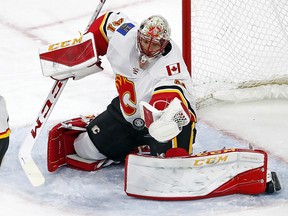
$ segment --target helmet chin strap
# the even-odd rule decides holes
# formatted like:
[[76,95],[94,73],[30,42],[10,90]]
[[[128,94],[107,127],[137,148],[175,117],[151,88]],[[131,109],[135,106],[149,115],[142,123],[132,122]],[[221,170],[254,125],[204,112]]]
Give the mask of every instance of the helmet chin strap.
[[143,53],[139,50],[138,49],[139,53],[139,67],[142,69],[147,69],[152,60],[156,59],[160,56],[160,52],[158,55],[151,57],[149,57]]
[[139,65],[140,68],[145,70],[146,69],[147,69],[151,61],[158,58],[161,54],[161,52],[156,55],[152,57],[148,57],[144,52],[141,47],[141,45],[139,45],[139,41],[137,41],[137,43],[136,47],[139,57],[138,59]]

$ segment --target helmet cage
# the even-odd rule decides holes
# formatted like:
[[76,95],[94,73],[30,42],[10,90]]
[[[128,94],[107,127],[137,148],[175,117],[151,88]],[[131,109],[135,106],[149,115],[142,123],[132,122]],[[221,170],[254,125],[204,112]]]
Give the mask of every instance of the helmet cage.
[[[150,58],[152,58],[156,57],[162,53],[169,42],[170,38],[170,33],[171,31],[168,22],[162,16],[156,15],[150,17],[142,22],[138,31],[137,38],[137,43],[139,51],[143,54]],[[159,46],[159,48],[156,47]]]
[[[141,53],[145,55],[150,58],[152,58],[156,57],[163,52],[165,48],[169,41],[164,39],[157,39],[150,36],[148,36],[138,31],[138,47]],[[148,46],[143,47],[143,41],[146,41],[144,42],[149,43]],[[153,45],[159,46],[159,48],[158,49],[152,48],[150,47]]]

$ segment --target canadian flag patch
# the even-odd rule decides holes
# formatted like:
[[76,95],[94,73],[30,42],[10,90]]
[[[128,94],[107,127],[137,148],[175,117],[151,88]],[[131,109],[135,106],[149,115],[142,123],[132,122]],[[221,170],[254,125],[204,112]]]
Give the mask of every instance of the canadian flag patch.
[[175,63],[173,64],[167,65],[166,68],[169,76],[175,75],[180,73],[180,63]]

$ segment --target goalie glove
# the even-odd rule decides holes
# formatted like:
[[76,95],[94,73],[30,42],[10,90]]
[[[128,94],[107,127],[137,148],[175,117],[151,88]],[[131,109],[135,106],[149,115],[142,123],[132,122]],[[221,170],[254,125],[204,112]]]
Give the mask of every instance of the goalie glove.
[[72,78],[76,80],[83,78],[89,75],[104,70],[100,65],[101,63],[98,57],[95,44],[94,37],[92,33],[88,33],[83,36],[82,33],[79,38],[76,38],[58,43],[52,44],[39,50],[40,61],[42,69],[43,76],[50,77],[59,80],[63,80],[68,78]]
[[155,108],[148,103],[143,101],[140,102],[141,117],[144,119],[146,126],[149,130],[149,134],[159,142],[164,142],[172,139],[178,135],[182,131],[182,127],[187,125],[190,121],[190,114],[187,108],[178,98],[174,98],[170,103],[167,108],[162,111],[160,111]]

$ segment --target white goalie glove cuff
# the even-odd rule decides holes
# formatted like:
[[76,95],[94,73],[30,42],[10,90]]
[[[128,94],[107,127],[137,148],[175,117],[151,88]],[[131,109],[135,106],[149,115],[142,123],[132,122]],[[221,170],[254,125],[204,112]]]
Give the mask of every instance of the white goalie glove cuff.
[[63,74],[52,76],[50,77],[57,80],[63,80],[69,78],[73,78],[73,80],[78,80],[95,73],[102,71],[104,69],[96,63],[90,66],[84,67],[83,68],[69,71],[68,71]]
[[[140,102],[141,111],[141,115],[145,122],[146,126],[149,130],[149,134],[159,142],[164,142],[172,139],[178,135],[182,131],[182,127],[190,123],[190,117],[189,112],[187,108],[185,109],[184,105],[178,98],[174,98],[170,103],[166,109],[162,111],[157,110],[149,104],[145,102]],[[151,118],[151,116],[157,116],[157,118]]]

